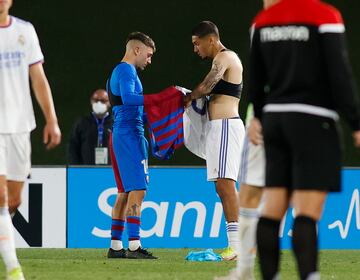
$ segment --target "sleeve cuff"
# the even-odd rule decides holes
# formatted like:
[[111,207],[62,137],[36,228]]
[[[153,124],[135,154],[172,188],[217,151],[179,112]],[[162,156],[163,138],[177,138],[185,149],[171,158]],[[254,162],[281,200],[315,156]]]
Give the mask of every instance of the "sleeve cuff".
[[33,65],[41,63],[41,64],[44,63],[44,59],[42,59],[31,63],[29,63],[29,67],[33,66]]

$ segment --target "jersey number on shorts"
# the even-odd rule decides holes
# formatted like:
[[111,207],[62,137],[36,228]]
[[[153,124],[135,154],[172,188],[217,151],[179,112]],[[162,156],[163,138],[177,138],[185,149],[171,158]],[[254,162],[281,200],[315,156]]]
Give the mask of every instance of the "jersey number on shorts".
[[140,162],[143,164],[144,170],[145,175],[147,183],[149,183],[148,168],[148,161],[149,160],[145,159]]

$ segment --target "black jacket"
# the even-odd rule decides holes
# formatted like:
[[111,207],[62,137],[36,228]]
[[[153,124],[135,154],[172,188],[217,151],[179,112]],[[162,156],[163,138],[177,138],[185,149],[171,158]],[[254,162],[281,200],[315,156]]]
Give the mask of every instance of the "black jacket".
[[[98,146],[98,131],[97,124],[93,115],[91,114],[88,116],[79,118],[75,123],[72,129],[68,149],[68,164],[77,165],[95,165],[95,153],[94,149]],[[110,135],[112,124],[112,118],[110,115],[105,118],[104,126],[103,147],[108,147],[109,133]],[[110,155],[109,158],[109,164],[110,162]]]
[[263,106],[269,104],[277,104],[279,109],[284,108],[286,104],[300,104],[301,108],[312,106],[320,109],[335,110],[342,112],[347,121],[353,130],[360,130],[360,110],[358,98],[345,44],[345,29],[340,12],[335,8],[320,1],[308,0],[283,0],[269,8],[260,12],[253,22],[251,53],[250,60],[249,99],[254,105],[255,117],[261,118]]

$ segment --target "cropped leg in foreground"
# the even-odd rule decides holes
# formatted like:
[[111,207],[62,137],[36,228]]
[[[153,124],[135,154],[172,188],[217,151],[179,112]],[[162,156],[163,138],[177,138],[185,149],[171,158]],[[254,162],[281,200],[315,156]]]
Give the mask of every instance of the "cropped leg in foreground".
[[236,272],[240,280],[251,280],[255,279],[253,274],[255,263],[257,247],[256,240],[256,230],[259,217],[259,208],[263,192],[263,188],[265,184],[265,153],[263,144],[255,145],[249,141],[248,137],[246,136],[242,155],[242,159],[239,182],[241,182],[239,197],[240,201],[239,224],[240,245],[237,262]]
[[24,279],[22,271],[16,255],[14,235],[14,229],[10,215],[14,215],[21,202],[21,193],[24,182],[30,171],[30,139],[28,133],[19,133],[17,134],[0,134],[0,237],[0,252],[4,261],[8,275],[6,279]]
[[241,167],[238,181],[241,183],[239,198],[240,209],[239,214],[239,232],[240,244],[239,248],[236,268],[232,269],[227,276],[214,278],[218,280],[251,280],[255,279],[254,274],[254,270],[256,255],[256,230],[259,217],[259,207],[261,200],[263,191],[263,187],[265,183],[265,157],[263,145],[255,145],[250,142],[246,135],[242,154]]
[[0,176],[0,253],[3,259],[6,268],[7,274],[7,279],[12,280],[20,280],[24,279],[24,277],[19,263],[16,254],[14,235],[14,229],[7,204],[7,187],[6,180],[5,176]]
[[318,246],[317,223],[321,216],[327,193],[323,191],[315,191],[299,190],[294,192],[293,199],[296,215],[293,227],[293,237],[292,242],[294,254],[295,255],[301,280],[315,280],[320,279],[320,275],[318,271]]
[[256,231],[259,214],[258,206],[259,206],[262,194],[262,189],[258,187],[246,185],[242,184],[240,188],[240,194],[239,192],[240,200],[239,227],[239,239],[240,243],[237,254],[237,264],[236,268],[232,269],[227,276],[219,277],[215,277],[216,280],[253,280],[255,279],[253,271],[254,270],[256,255]]
[[[320,219],[327,192],[340,190],[340,146],[334,121],[326,117],[295,113],[265,114],[263,121],[266,156],[266,177],[265,206],[258,227],[258,243],[260,262],[263,279],[274,279],[278,270],[278,262],[275,263],[274,247],[270,246],[274,241],[268,243],[271,225],[275,233],[275,221],[279,222],[283,216],[291,198],[296,214],[293,230],[293,248],[298,267],[299,275],[302,280],[313,280],[321,278],[318,269],[318,253],[316,223]],[[325,122],[329,125],[325,127],[320,125]],[[279,185],[284,187],[275,187]],[[307,133],[311,134],[310,138]]]
[[265,205],[264,203],[264,208],[258,223],[256,235],[262,280],[273,280],[278,279],[278,275],[280,256],[280,245],[279,234],[280,222],[286,211],[288,206],[289,200],[288,192],[286,188],[279,187],[275,188],[265,188],[264,197]]

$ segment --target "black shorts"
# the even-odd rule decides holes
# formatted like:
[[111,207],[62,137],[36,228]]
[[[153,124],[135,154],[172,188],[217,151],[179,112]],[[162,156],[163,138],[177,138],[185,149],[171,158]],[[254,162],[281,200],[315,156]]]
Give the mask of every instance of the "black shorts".
[[263,114],[263,129],[266,159],[266,187],[285,187],[291,190],[320,190],[332,192],[337,192],[341,190],[340,180],[341,162],[341,153],[340,142],[337,124],[333,119],[303,113],[287,112],[273,112]]

